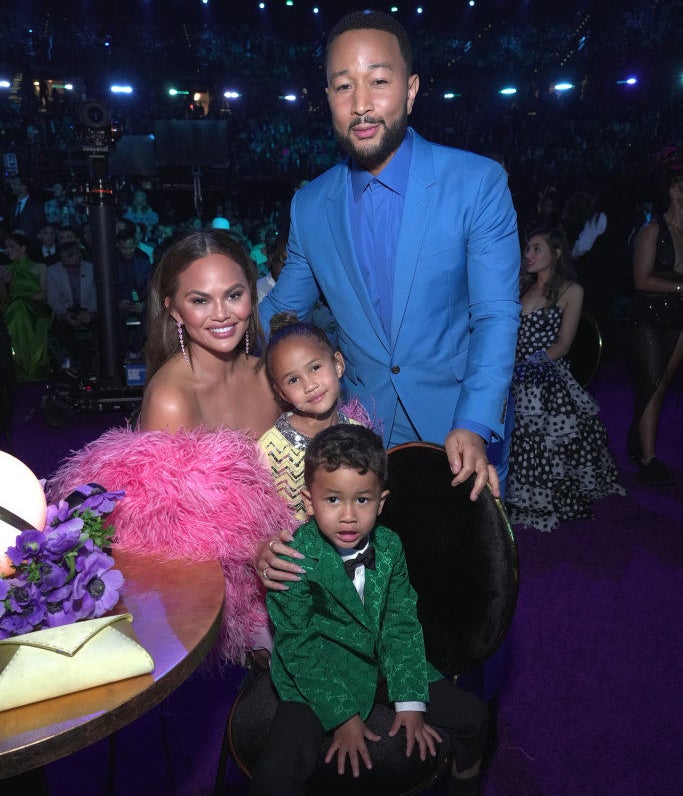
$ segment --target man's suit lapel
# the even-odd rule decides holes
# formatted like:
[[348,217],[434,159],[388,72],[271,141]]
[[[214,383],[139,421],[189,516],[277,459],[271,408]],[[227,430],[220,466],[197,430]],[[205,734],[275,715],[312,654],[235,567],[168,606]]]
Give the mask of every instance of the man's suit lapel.
[[349,282],[357,297],[362,312],[370,323],[378,339],[385,348],[389,351],[389,342],[368,291],[366,283],[357,260],[348,211],[347,184],[348,169],[339,169],[339,177],[328,193],[327,212],[328,231],[339,260],[339,266],[345,270],[348,276]]
[[411,290],[424,237],[428,229],[435,192],[431,190],[436,180],[431,150],[426,141],[413,132],[413,149],[401,224],[396,253],[392,313],[392,348],[398,336],[405,313]]

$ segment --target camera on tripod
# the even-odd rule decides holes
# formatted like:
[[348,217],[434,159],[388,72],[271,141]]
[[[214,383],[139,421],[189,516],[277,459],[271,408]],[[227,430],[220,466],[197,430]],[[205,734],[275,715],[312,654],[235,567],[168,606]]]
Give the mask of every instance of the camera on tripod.
[[112,118],[111,113],[105,105],[98,100],[90,99],[85,101],[79,106],[77,114],[77,132],[81,143],[81,147],[84,152],[101,155],[108,154],[117,142],[121,139],[123,131],[120,123]]

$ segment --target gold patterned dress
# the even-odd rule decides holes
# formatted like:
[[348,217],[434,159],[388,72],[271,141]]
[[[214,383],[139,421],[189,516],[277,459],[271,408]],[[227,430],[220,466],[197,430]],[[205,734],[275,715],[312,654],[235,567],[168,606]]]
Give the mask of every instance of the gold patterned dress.
[[[307,520],[301,493],[304,483],[304,454],[311,439],[295,430],[289,421],[293,413],[287,412],[278,418],[274,425],[261,436],[259,443],[266,455],[278,492],[283,496],[299,523],[303,523]],[[351,418],[339,411],[339,424],[361,424],[356,420]]]

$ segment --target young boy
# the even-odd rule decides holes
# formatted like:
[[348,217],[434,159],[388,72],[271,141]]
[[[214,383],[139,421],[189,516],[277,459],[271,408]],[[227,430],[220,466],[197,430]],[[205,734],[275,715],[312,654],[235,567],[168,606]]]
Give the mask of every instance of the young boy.
[[422,631],[416,612],[416,596],[410,584],[400,538],[376,522],[387,496],[387,459],[381,438],[364,426],[338,425],[323,430],[310,442],[305,455],[305,488],[302,492],[309,521],[298,529],[292,546],[305,555],[302,563],[307,572],[299,582],[291,582],[287,591],[269,591],[266,602],[276,632],[270,673],[281,700],[252,780],[251,796],[302,794],[315,767],[324,733],[333,731],[333,740],[325,759],[329,764],[336,756],[338,773],[343,774],[348,760],[353,776],[359,776],[361,759],[368,769],[373,765],[366,740],[380,740],[364,723],[379,695],[378,686],[395,702],[396,715],[388,735],[394,736],[405,727],[407,756],[417,747],[422,760],[435,753],[440,736],[433,723],[451,734],[456,755],[450,793],[475,793],[487,722],[486,707],[475,697],[446,680],[426,661]]

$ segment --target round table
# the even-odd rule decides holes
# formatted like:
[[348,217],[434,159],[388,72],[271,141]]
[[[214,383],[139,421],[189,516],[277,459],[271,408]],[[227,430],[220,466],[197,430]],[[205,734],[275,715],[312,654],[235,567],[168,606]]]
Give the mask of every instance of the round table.
[[125,579],[120,599],[113,613],[132,613],[133,626],[140,642],[152,656],[155,666],[153,673],[120,681],[5,711],[0,714],[0,780],[23,773],[65,756],[110,735],[154,707],[184,682],[203,660],[211,649],[220,629],[224,596],[224,579],[219,561],[199,562],[184,560],[162,561],[156,558],[115,550],[113,556]]

